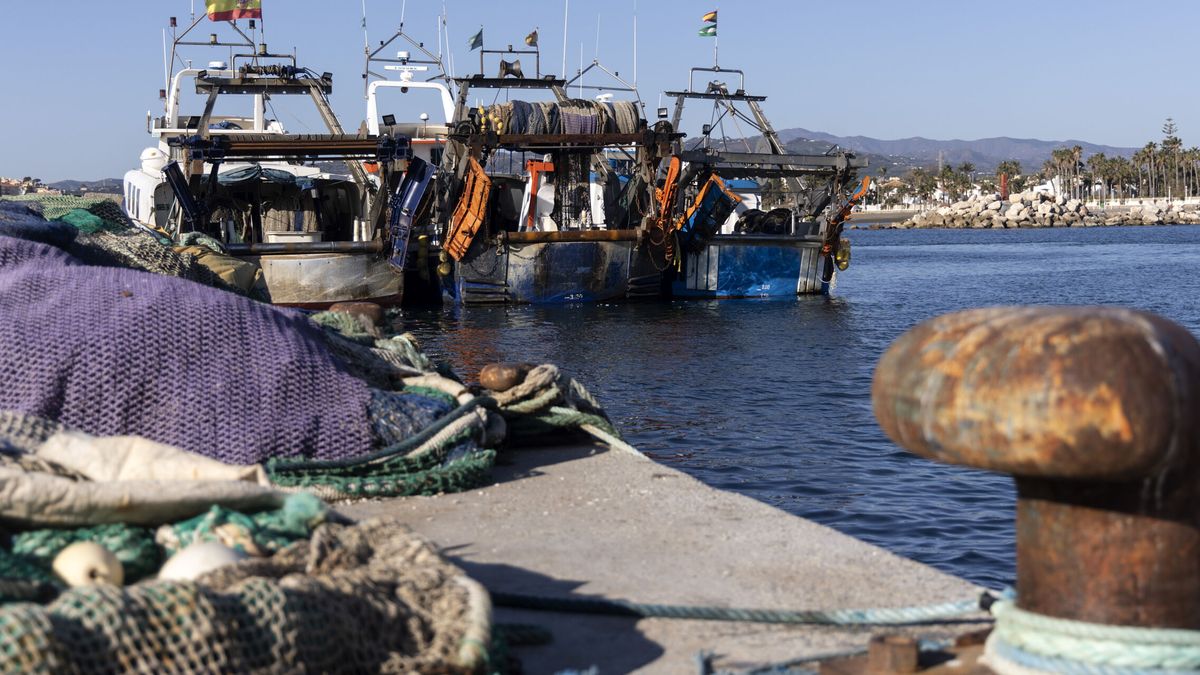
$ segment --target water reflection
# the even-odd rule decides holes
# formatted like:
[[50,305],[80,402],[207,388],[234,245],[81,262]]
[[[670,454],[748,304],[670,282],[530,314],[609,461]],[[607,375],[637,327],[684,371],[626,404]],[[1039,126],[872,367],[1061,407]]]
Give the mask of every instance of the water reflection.
[[588,385],[632,443],[659,461],[673,465],[716,487],[733,490],[989,586],[1010,584],[1013,574],[1013,486],[1007,477],[935,464],[909,455],[886,439],[874,421],[869,400],[873,365],[893,339],[919,321],[949,311],[975,306],[1022,303],[1077,304],[1126,304],[1161,313],[1195,331],[1200,319],[1194,300],[1200,294],[1200,227],[1071,230],[854,232],[855,263],[830,298],[525,307],[455,308],[406,315],[406,328],[415,332],[429,351],[472,380],[484,364],[505,360],[556,363]]

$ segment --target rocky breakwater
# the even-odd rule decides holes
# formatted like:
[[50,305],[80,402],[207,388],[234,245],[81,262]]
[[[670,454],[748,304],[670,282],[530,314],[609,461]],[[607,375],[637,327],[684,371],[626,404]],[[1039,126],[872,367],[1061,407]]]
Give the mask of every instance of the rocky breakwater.
[[1104,225],[1153,225],[1176,224],[1200,224],[1200,205],[1172,203],[1163,205],[1159,204],[1116,206],[1109,209],[1104,220]]
[[997,194],[983,195],[918,214],[912,218],[894,225],[898,228],[977,228],[1062,227],[1103,225],[1106,221],[1103,214],[1094,213],[1079,200],[1053,196],[1042,193],[1026,192],[1012,195],[1008,200],[1002,200]]

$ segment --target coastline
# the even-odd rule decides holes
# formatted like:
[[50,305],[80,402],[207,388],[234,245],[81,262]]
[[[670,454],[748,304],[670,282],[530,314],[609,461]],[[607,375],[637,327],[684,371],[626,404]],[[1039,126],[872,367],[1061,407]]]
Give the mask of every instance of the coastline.
[[846,229],[1018,229],[1200,224],[1200,200],[1151,200],[1121,203],[1087,202],[1059,197],[1026,194],[1013,196],[1011,202],[994,195],[986,195],[944,206],[919,210],[903,209],[860,212],[853,214]]

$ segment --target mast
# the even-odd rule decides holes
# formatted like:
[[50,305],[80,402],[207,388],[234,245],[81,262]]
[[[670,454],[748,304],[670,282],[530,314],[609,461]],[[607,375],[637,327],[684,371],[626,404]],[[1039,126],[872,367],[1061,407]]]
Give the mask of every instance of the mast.
[[567,36],[569,9],[569,0],[564,0],[564,19],[562,61],[562,65],[561,76],[565,78],[567,71]]

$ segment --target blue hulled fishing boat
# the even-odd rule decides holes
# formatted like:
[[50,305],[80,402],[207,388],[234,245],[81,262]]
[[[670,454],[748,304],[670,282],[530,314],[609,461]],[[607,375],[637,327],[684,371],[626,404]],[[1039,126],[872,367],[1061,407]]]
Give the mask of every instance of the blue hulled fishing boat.
[[[650,229],[651,246],[645,253],[666,273],[665,291],[675,298],[780,297],[827,292],[837,269],[845,269],[849,262],[849,242],[842,237],[842,224],[855,203],[865,192],[870,179],[857,180],[857,172],[867,166],[866,160],[833,148],[820,156],[788,153],[759,105],[766,97],[745,93],[743,71],[715,67],[691,69],[688,89],[665,93],[675,99],[671,128],[678,128],[688,101],[707,101],[713,106],[713,123],[705,124],[698,139],[686,145],[677,140],[675,153],[664,166],[658,218]],[[740,130],[743,123],[759,135],[730,140],[724,133],[726,121]],[[717,77],[736,76],[739,82],[733,91]],[[697,73],[713,77],[701,88],[695,87]],[[730,146],[741,142],[742,152]]]

